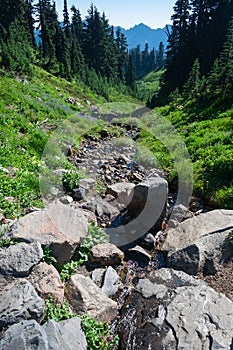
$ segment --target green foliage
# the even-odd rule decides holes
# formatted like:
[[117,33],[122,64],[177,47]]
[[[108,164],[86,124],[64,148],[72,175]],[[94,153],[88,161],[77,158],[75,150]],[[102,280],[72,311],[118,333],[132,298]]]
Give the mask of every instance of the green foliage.
[[62,180],[64,188],[67,192],[68,192],[76,188],[78,188],[80,179],[80,173],[79,173],[76,171],[70,171],[68,172],[63,174],[62,176]]
[[78,266],[83,264],[88,261],[88,258],[90,253],[90,249],[94,246],[101,243],[105,243],[109,241],[109,236],[99,227],[94,222],[90,224],[89,223],[88,232],[88,233],[84,240],[81,243],[78,249],[76,260],[71,262],[67,263],[61,268],[60,273],[61,280],[64,282],[70,278],[76,271]]
[[43,261],[50,265],[51,264],[55,264],[57,263],[57,259],[53,256],[51,254],[51,250],[47,244],[43,249],[43,254],[44,252],[42,260]]
[[68,263],[64,264],[60,271],[60,277],[62,282],[64,282],[70,279],[73,274],[75,274],[76,271],[78,266],[82,264],[83,263],[79,260],[80,261],[72,261]]
[[[87,350],[97,350],[101,349],[104,350],[110,350],[114,349],[118,345],[119,337],[111,335],[111,329],[109,324],[102,322],[98,322],[94,319],[91,319],[88,315],[84,315],[80,317],[82,321],[82,327],[86,337],[87,343]],[[70,310],[68,302],[66,301],[61,304],[57,303],[52,297],[45,300],[46,310],[46,314],[43,320],[45,322],[51,319],[57,322],[68,319],[78,316]]]
[[18,243],[12,238],[8,238],[4,237],[4,233],[6,232],[6,229],[1,229],[0,232],[0,249],[2,248],[6,248],[12,245],[14,245]]
[[68,302],[65,301],[63,304],[60,304],[55,301],[54,298],[50,297],[49,298],[45,300],[46,310],[46,314],[43,320],[43,322],[45,322],[51,319],[56,320],[54,321],[59,322],[63,320],[69,319],[76,316],[75,314],[71,312]]
[[87,315],[85,315],[81,317],[82,321],[82,327],[85,333],[86,338],[87,342],[87,349],[90,350],[97,350],[101,349],[106,350],[111,350],[118,346],[119,338],[118,336],[113,336],[111,333],[110,325],[107,323],[102,322],[98,322],[94,319],[92,319]]

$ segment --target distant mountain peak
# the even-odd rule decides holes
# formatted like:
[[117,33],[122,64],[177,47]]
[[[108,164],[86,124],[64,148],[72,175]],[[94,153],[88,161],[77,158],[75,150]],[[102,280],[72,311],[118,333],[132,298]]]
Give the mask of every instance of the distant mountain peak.
[[122,29],[121,30],[125,35],[127,39],[128,44],[128,48],[131,49],[137,47],[137,45],[140,45],[141,49],[144,49],[145,44],[148,43],[149,45],[149,49],[152,49],[154,47],[157,49],[159,46],[159,42],[163,42],[166,48],[167,44],[167,34],[166,26],[163,28],[152,29],[147,25],[143,23],[139,23],[129,29],[125,29],[119,26],[114,29],[118,28]]

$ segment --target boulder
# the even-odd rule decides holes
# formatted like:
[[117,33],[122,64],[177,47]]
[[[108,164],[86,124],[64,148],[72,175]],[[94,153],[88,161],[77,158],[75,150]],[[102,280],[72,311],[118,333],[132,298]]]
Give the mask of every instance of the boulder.
[[226,262],[229,258],[233,256],[233,245],[230,244],[228,236],[233,227],[233,211],[227,210],[215,210],[210,212],[196,216],[181,223],[174,229],[169,230],[166,242],[164,244],[162,249],[168,253],[167,258],[167,266],[184,271],[190,274],[196,274],[201,271],[205,274],[214,274],[218,269],[219,265]]
[[38,324],[35,320],[27,320],[10,326],[4,334],[0,342],[0,350],[28,350],[32,349],[37,350],[87,350],[87,345],[85,335],[81,328],[81,318],[75,317],[58,323],[51,319],[42,326]]
[[53,320],[49,320],[48,322],[43,325],[43,330],[44,329],[47,335],[48,343],[48,350],[87,350],[87,344],[85,335],[81,327],[81,320],[78,316],[70,319],[59,322],[58,323]]
[[34,350],[45,350],[56,349],[48,347],[48,342],[46,333],[42,326],[41,326],[34,320],[25,320],[27,321],[22,321],[9,327],[4,334],[0,342],[0,350],[24,350],[28,349],[29,350],[33,349]]
[[103,266],[116,265],[117,265],[121,264],[124,258],[124,253],[118,248],[114,245],[110,243],[103,243],[101,244],[95,245],[90,251],[90,256],[89,258],[91,262],[94,262],[99,264]]
[[231,349],[233,342],[232,334],[233,324],[232,312],[233,308],[233,302],[222,294],[216,292],[202,281],[194,278],[188,275],[183,272],[170,269],[161,269],[151,273],[148,278],[140,279],[136,285],[134,291],[127,298],[122,308],[122,316],[117,327],[117,332],[120,337],[121,348],[127,348],[127,344],[134,344],[134,349],[146,350],[149,349],[167,349],[171,350],[182,349],[190,349],[194,350],[205,349]]
[[110,266],[109,266],[105,274],[104,279],[104,283],[102,289],[105,294],[109,297],[111,297],[115,295],[121,287],[122,285],[120,278],[116,271]]
[[120,182],[122,183],[118,183],[108,186],[108,187],[106,191],[106,194],[109,194],[113,196],[117,199],[117,202],[125,207],[131,202],[133,193],[132,190],[133,190],[135,186],[133,183],[127,182]]
[[45,305],[44,300],[39,297],[30,282],[24,279],[18,279],[8,284],[5,288],[0,291],[0,329],[21,321],[29,319],[34,319],[40,322],[43,318],[45,310]]
[[42,246],[49,245],[52,252],[51,253],[57,260],[58,266],[61,266],[69,261],[72,257],[81,240],[86,237],[88,230],[88,222],[82,211],[83,210],[70,208],[70,207],[60,203],[51,205],[47,208],[40,211],[31,213],[21,218],[11,225],[6,235],[19,241],[30,242],[38,241]]
[[12,275],[16,277],[23,277],[28,276],[31,270],[35,265],[39,263],[43,256],[43,251],[40,244],[37,242],[30,243],[32,244],[20,243],[16,244],[4,249],[0,249],[0,272],[4,275]]
[[135,186],[133,190],[132,199],[127,208],[127,215],[125,215],[125,220],[126,224],[116,227],[111,227],[106,230],[110,238],[110,242],[120,247],[126,246],[131,243],[136,241],[150,231],[152,233],[160,227],[166,211],[166,206],[168,186],[167,181],[160,177],[153,177],[142,182]]
[[88,314],[91,318],[95,318],[99,321],[110,322],[116,317],[117,313],[117,303],[106,296],[106,294],[88,277],[78,274],[74,274],[71,278],[67,284],[66,289],[66,296],[68,301],[74,312],[79,315]]
[[61,303],[63,302],[64,294],[64,287],[62,282],[61,281],[60,276],[56,268],[52,265],[48,265],[47,263],[43,262],[38,265],[34,267],[28,279],[34,287],[39,295],[43,298],[45,299],[51,296],[57,301],[55,302]]

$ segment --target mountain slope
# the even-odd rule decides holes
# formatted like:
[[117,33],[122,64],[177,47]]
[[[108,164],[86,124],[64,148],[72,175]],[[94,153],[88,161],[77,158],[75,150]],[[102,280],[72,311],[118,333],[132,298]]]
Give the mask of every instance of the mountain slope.
[[[163,42],[166,47],[167,45],[167,33],[166,26],[163,28],[153,29],[146,25],[142,23],[139,24],[134,26],[134,27],[127,30],[121,27],[115,27],[115,31],[118,28],[122,29],[121,30],[125,35],[127,39],[129,49],[134,48],[139,44],[140,44],[141,49],[144,49],[145,44],[147,43],[149,44],[149,48],[152,49],[153,47],[158,48],[161,41]],[[171,27],[169,24],[168,26],[169,30]]]

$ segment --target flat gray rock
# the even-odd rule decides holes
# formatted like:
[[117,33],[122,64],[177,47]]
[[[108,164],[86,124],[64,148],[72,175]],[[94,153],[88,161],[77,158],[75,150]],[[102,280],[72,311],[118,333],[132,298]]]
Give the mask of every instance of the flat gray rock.
[[20,243],[16,244],[4,249],[0,249],[0,272],[4,275],[12,275],[16,277],[23,277],[28,276],[31,270],[35,265],[39,263],[43,256],[43,251],[40,244],[37,242],[30,243],[32,244]]
[[60,204],[53,204],[43,210],[26,215],[15,222],[8,230],[7,235],[8,236],[20,241],[29,242],[37,241],[43,246],[48,245],[52,251],[52,255],[56,257],[59,266],[60,266],[69,261],[72,257],[81,240],[86,237],[88,230],[88,222],[81,209],[74,209],[66,205]]
[[21,321],[30,319],[34,319],[40,322],[43,318],[45,310],[45,305],[44,300],[39,297],[36,292],[33,286],[25,279],[18,279],[13,281],[0,291],[0,329]]

